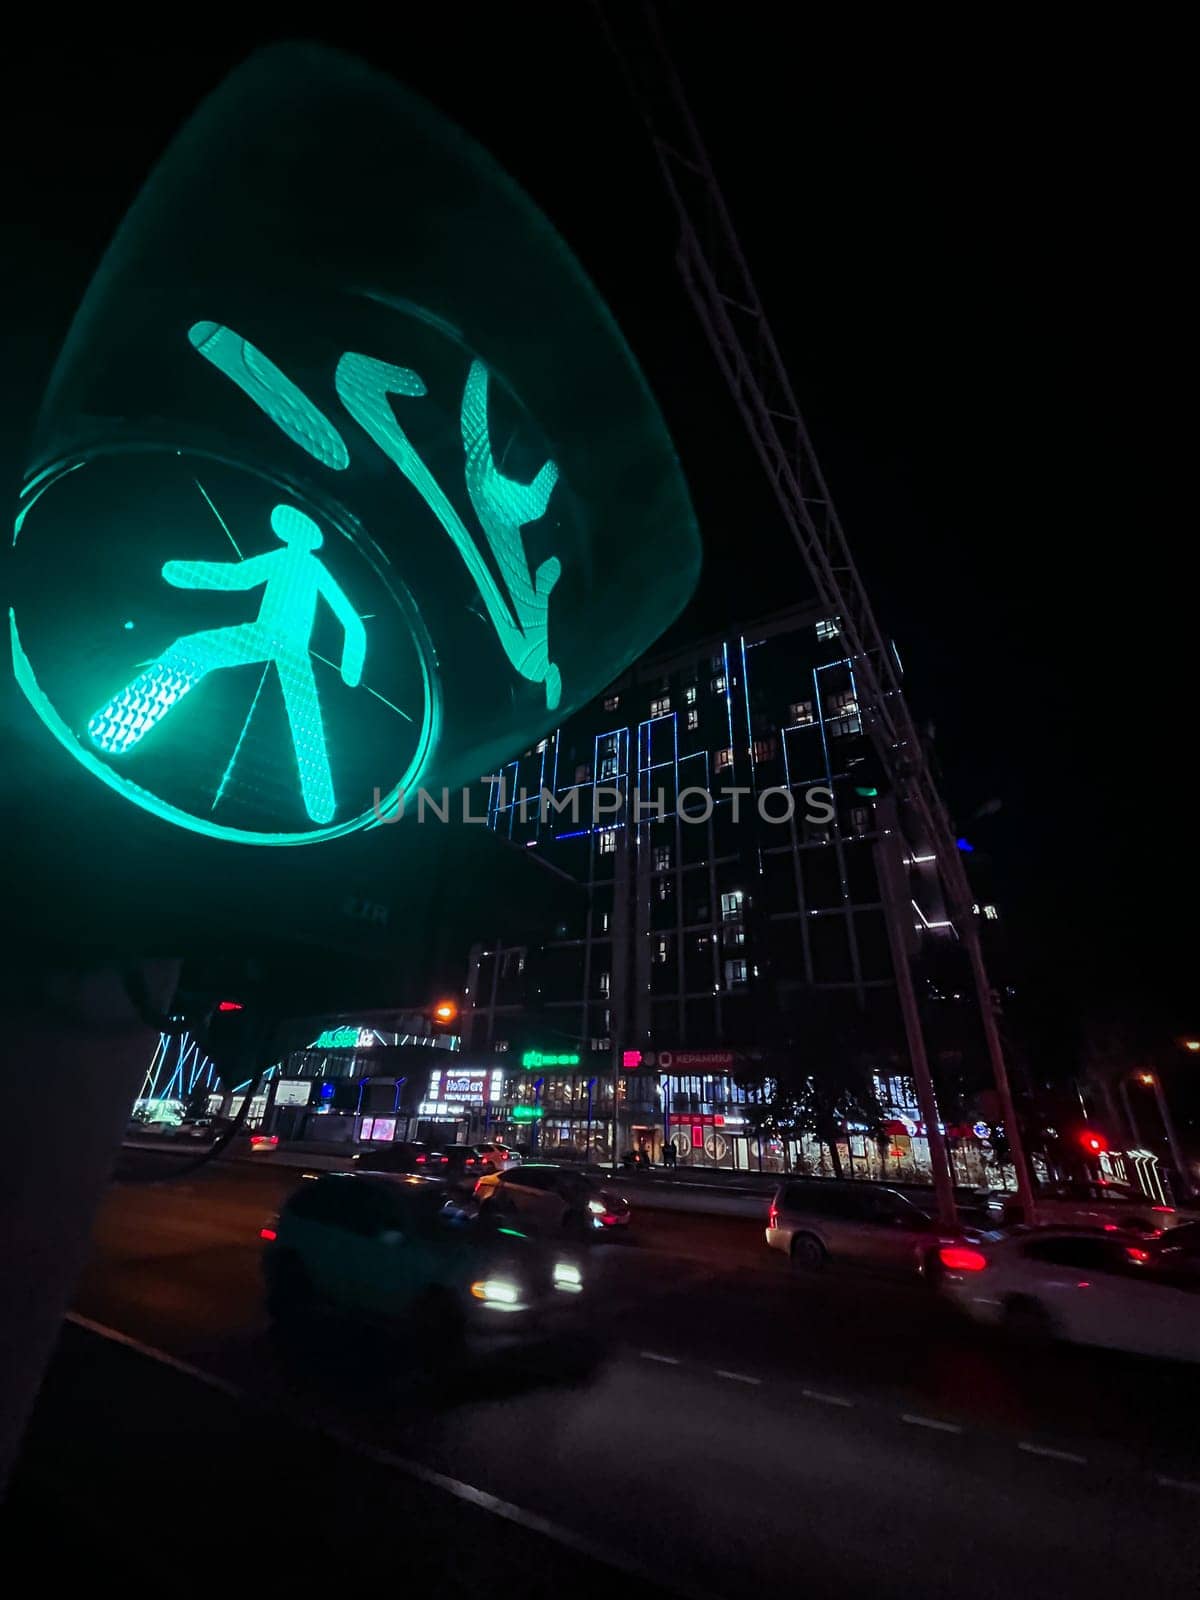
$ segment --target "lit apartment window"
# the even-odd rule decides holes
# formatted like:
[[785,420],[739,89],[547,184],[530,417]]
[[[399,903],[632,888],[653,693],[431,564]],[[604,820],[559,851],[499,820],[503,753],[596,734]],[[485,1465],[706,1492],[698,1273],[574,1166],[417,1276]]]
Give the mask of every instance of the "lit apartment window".
[[727,922],[741,921],[744,896],[743,891],[736,890],[722,894],[721,899],[722,921]]
[[983,908],[984,917],[989,920],[998,920],[998,910],[994,905],[986,904]]
[[699,722],[699,714],[697,709],[691,707],[686,714],[686,726],[688,731],[694,731],[698,728]]
[[663,904],[671,899],[673,884],[671,877],[660,877],[656,882],[655,888],[658,901]]
[[610,994],[611,976],[608,971],[603,971],[598,974],[598,988],[599,992],[602,996],[607,998]]
[[736,948],[743,946],[745,942],[745,932],[740,924],[731,924],[723,929],[723,940],[725,947]]
[[536,753],[544,753],[548,747],[549,739],[542,739],[536,747]]
[[688,685],[685,689],[685,701],[687,705],[695,705],[697,698],[697,689],[695,685]]
[[600,831],[598,848],[600,854],[608,854],[615,853],[616,847],[616,829],[605,829]]
[[609,712],[617,710],[619,707],[620,699],[619,695],[614,695],[604,699],[604,709]]
[[832,694],[827,701],[827,710],[829,718],[829,730],[832,735],[842,735],[861,732],[861,723],[856,696],[853,690],[848,689]]
[[807,725],[813,723],[814,717],[813,703],[810,699],[805,701],[792,703],[789,707],[789,720],[792,725]]
[[710,934],[701,934],[696,936],[695,946],[697,954],[705,954],[711,949],[712,937]]
[[657,872],[670,869],[672,852],[670,845],[660,845],[655,848],[654,855],[654,867]]
[[603,780],[613,778],[619,775],[619,759],[616,754],[601,757],[599,765],[599,778]]
[[724,659],[723,655],[713,655],[710,659],[710,669],[714,674],[723,671]]
[[608,932],[610,924],[610,914],[607,910],[600,913],[599,922],[600,932]]
[[590,781],[592,773],[591,764],[580,764],[575,771],[575,783],[581,783]]
[[665,695],[650,701],[650,715],[652,719],[667,715],[670,711],[670,697]]
[[727,747],[716,752],[715,759],[715,767],[718,772],[725,770],[733,766],[733,753],[732,749]]
[[726,690],[726,677],[722,674],[718,674],[712,678],[712,690],[714,694],[723,694]]
[[753,756],[756,762],[762,762],[774,759],[777,754],[777,741],[773,736],[755,741],[752,747]]
[[668,937],[659,937],[654,943],[653,959],[656,964],[665,964],[669,960],[670,950],[670,942]]
[[837,638],[840,633],[839,618],[829,618],[816,622],[816,635],[818,639],[830,639]]
[[747,962],[743,959],[732,959],[725,962],[724,967],[726,988],[730,989],[745,985],[747,981]]
[[599,742],[599,750],[602,755],[611,755],[617,753],[618,743],[618,735],[614,733],[601,738]]
[[866,807],[853,807],[850,813],[851,830],[857,835],[864,835],[870,830],[871,816],[870,809]]

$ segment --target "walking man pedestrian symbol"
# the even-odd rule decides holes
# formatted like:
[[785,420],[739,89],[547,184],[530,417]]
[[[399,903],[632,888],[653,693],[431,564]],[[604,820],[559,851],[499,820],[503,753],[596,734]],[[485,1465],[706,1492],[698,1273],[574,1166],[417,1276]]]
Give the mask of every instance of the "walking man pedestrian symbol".
[[163,580],[177,588],[229,592],[265,586],[258,616],[254,622],[190,634],[176,641],[88,720],[88,735],[109,756],[131,752],[209,672],[230,667],[275,664],[296,756],[302,797],[309,818],[323,824],[333,820],[336,805],[320,707],[309,651],[318,598],[324,596],[345,632],[340,675],[351,689],[361,684],[367,635],[358,613],[316,555],[324,538],[315,521],[293,507],[278,504],[271,513],[271,527],[285,548],[234,562],[168,561],[162,569]]

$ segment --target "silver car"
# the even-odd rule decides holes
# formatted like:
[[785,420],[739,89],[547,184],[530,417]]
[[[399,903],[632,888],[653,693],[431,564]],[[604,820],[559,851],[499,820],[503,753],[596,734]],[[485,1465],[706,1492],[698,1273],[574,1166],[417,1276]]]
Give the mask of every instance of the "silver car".
[[937,1223],[899,1192],[875,1185],[838,1180],[794,1179],[779,1186],[769,1211],[766,1241],[771,1248],[784,1252],[798,1269],[817,1270],[834,1261],[871,1269],[921,1274],[936,1268],[938,1248],[947,1240]]

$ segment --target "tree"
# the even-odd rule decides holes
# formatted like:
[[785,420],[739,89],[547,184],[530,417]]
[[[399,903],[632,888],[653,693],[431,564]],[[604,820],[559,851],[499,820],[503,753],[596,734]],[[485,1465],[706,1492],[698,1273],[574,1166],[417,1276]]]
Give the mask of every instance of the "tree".
[[886,1117],[874,1081],[883,1051],[875,1022],[837,996],[811,990],[798,1010],[780,1016],[775,1034],[753,1082],[763,1090],[764,1099],[756,1104],[752,1124],[785,1135],[810,1134],[828,1149],[835,1177],[843,1177],[839,1142],[848,1121],[862,1123],[870,1134],[878,1134]]

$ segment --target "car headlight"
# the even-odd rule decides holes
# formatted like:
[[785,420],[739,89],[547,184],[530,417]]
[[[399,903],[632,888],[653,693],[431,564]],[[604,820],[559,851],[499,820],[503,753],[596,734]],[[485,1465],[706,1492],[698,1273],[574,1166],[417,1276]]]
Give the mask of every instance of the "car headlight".
[[553,1276],[554,1287],[558,1290],[575,1293],[581,1292],[583,1285],[582,1275],[579,1268],[572,1263],[559,1261],[554,1265]]
[[497,1278],[474,1281],[470,1286],[470,1292],[473,1297],[498,1309],[516,1309],[520,1308],[521,1296],[519,1286],[510,1280]]
[[588,1201],[587,1206],[588,1211],[592,1214],[598,1216],[604,1215],[608,1207],[600,1200],[593,1199]]

